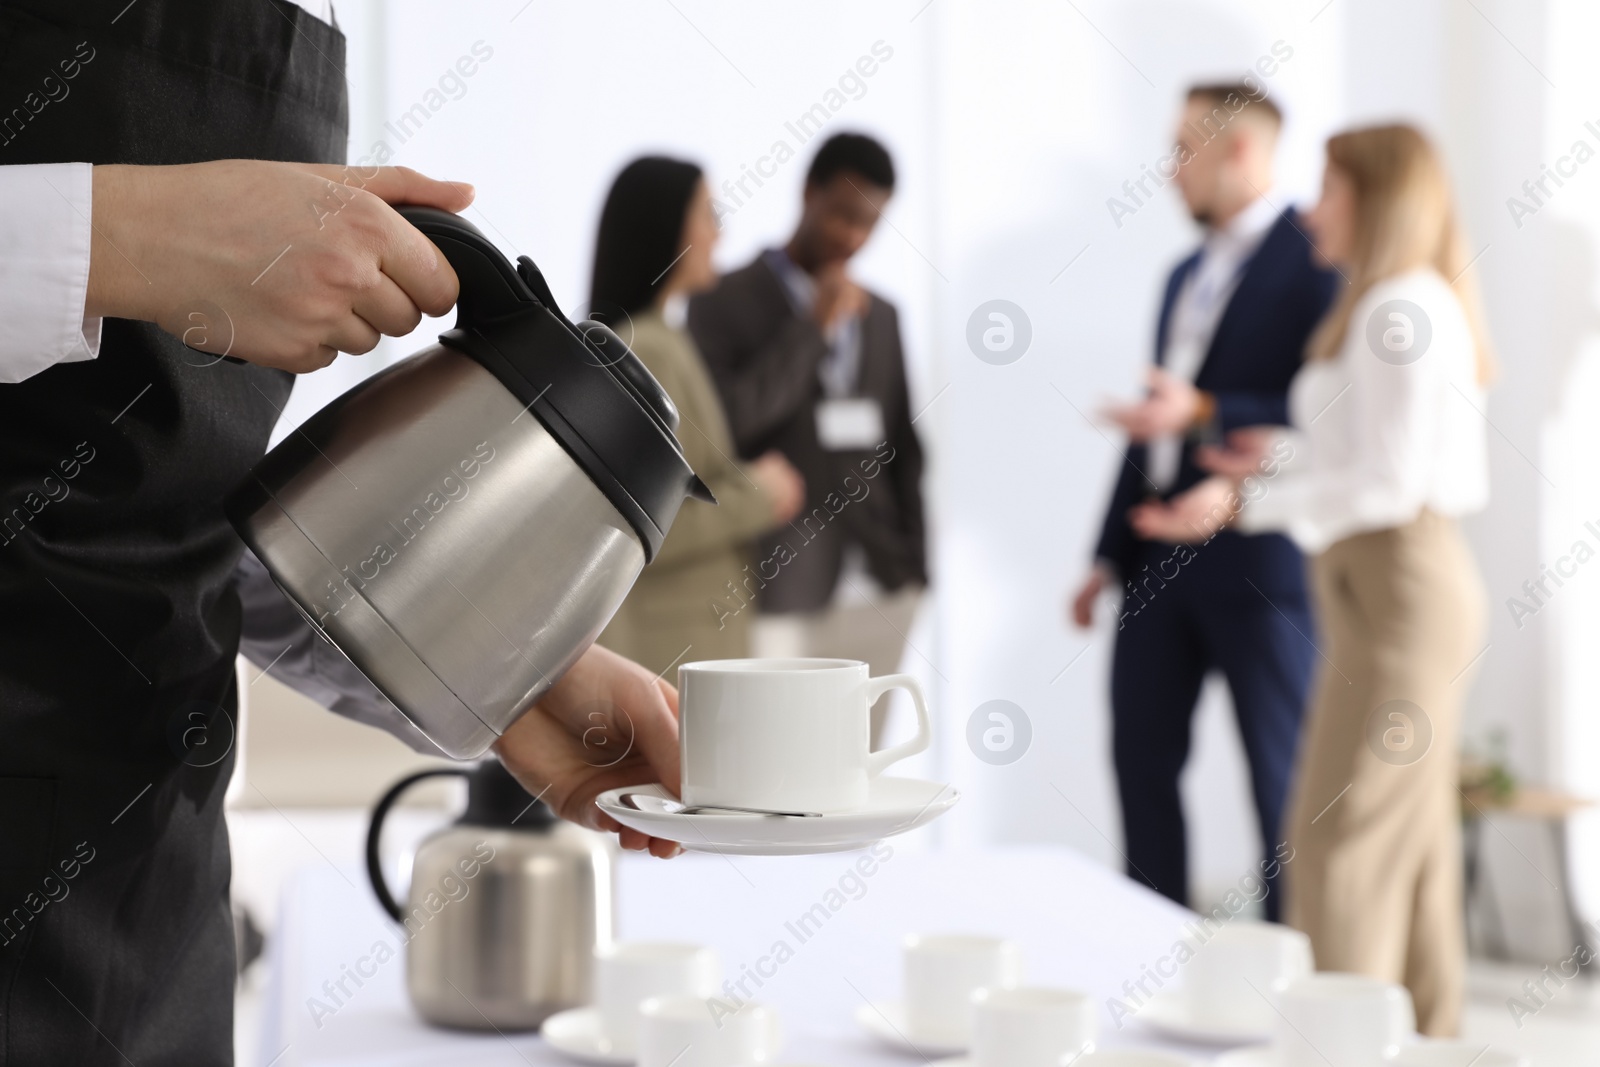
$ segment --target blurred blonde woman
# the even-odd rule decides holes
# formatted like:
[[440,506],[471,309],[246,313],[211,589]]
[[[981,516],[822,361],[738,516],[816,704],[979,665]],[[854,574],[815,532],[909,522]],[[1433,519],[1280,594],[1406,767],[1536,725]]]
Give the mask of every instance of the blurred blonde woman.
[[1457,1031],[1465,972],[1458,785],[1458,724],[1473,665],[1485,645],[1486,603],[1478,570],[1456,521],[1483,508],[1489,499],[1483,395],[1493,366],[1444,167],[1425,137],[1407,125],[1349,131],[1329,139],[1322,198],[1307,219],[1318,253],[1345,276],[1344,292],[1313,336],[1290,395],[1293,430],[1244,429],[1199,459],[1217,474],[1183,499],[1140,515],[1151,535],[1191,541],[1208,535],[1208,514],[1250,532],[1283,530],[1310,556],[1322,657],[1301,747],[1288,822],[1286,920],[1311,935],[1318,969],[1358,972],[1405,984],[1412,993],[1422,1033],[1444,1037]]

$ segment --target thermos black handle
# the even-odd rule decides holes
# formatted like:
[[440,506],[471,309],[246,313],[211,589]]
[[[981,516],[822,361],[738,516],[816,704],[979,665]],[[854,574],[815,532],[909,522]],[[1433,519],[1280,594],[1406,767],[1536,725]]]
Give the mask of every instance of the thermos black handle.
[[[468,220],[440,209],[411,205],[396,206],[399,214],[433,241],[441,250],[457,274],[460,283],[456,327],[465,329],[477,327],[493,319],[521,310],[534,303],[545,303],[549,293],[540,276],[538,282],[544,293],[537,293],[527,277],[514,268],[500,251]],[[533,268],[530,260],[525,268]]]
[[401,779],[384,794],[372,810],[366,844],[366,865],[370,883],[380,904],[396,922],[403,922],[403,912],[386,884],[380,863],[379,848],[383,824],[390,809],[408,788],[424,779],[446,776],[469,777],[470,770],[462,768],[436,768],[418,772]]
[[[491,372],[526,406],[533,407],[553,384],[547,369],[524,369],[535,361],[512,345],[504,350],[488,338],[496,336],[495,321],[517,316],[533,337],[551,317],[581,350],[586,362],[597,363],[645,410],[671,443],[688,478],[683,490],[697,498],[715,504],[714,495],[682,458],[675,436],[678,413],[667,393],[626,345],[603,325],[589,320],[575,326],[563,315],[539,269],[524,255],[515,268],[475,226],[459,216],[434,208],[409,205],[395,209],[440,248],[460,279],[455,331],[440,338],[464,351]],[[681,497],[673,497],[667,523],[662,523],[608,472],[603,482],[591,468],[590,474],[610,497],[614,488],[613,504],[633,523],[646,547],[646,560],[652,559]],[[573,455],[593,455],[589,441],[566,439],[547,423]],[[560,411],[568,402],[560,398],[569,390],[565,385],[543,403]],[[470,344],[473,333],[479,334],[483,344]],[[574,395],[582,398],[589,387],[583,386]],[[618,439],[611,428],[602,436]],[[583,405],[578,399],[567,415]]]

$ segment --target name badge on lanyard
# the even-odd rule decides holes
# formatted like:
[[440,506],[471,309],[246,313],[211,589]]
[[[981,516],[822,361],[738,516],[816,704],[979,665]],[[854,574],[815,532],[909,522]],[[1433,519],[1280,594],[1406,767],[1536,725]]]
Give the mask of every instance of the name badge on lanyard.
[[886,441],[881,405],[875,399],[860,397],[823,399],[816,406],[816,426],[818,441],[825,450],[833,451],[871,450]]

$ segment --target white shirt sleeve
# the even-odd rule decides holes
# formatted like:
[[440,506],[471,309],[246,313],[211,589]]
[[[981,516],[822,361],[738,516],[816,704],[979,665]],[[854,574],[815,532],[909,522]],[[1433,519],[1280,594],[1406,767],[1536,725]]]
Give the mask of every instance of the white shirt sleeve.
[[1238,525],[1244,532],[1283,531],[1310,555],[1320,553],[1334,543],[1353,534],[1401,525],[1412,520],[1427,503],[1436,463],[1442,405],[1455,365],[1470,362],[1471,335],[1454,323],[1460,312],[1420,292],[1402,292],[1427,306],[1439,335],[1432,350],[1412,364],[1396,365],[1379,359],[1368,350],[1360,329],[1376,298],[1357,308],[1341,358],[1349,376],[1349,389],[1329,406],[1326,417],[1341,428],[1342,456],[1315,455],[1318,434],[1295,433],[1289,437],[1298,452],[1272,479],[1267,478],[1241,512]]
[[1291,462],[1242,510],[1240,526],[1250,533],[1272,528],[1286,532],[1307,554],[1317,554],[1343,538],[1359,532],[1402,525],[1416,516],[1424,503],[1431,462],[1437,406],[1417,367],[1388,365],[1371,356],[1353,361],[1351,390],[1337,402],[1357,407],[1350,420],[1361,429],[1345,462],[1322,466],[1313,455],[1305,466]]
[[0,166],[0,270],[0,383],[17,383],[58,363],[97,358],[100,345],[101,319],[85,316],[90,257],[92,199],[92,166],[86,162]]

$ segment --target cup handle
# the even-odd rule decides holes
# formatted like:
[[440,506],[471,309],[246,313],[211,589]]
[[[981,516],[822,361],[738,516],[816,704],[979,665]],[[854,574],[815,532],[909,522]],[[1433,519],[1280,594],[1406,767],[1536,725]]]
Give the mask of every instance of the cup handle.
[[911,739],[898,745],[869,753],[867,760],[868,777],[875,777],[892,764],[926,750],[931,743],[932,732],[930,718],[924,695],[917,680],[909,674],[894,674],[870,679],[865,683],[868,709],[886,692],[892,689],[903,689],[911,695],[917,714],[918,726],[916,735]]

